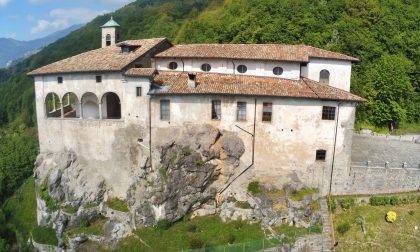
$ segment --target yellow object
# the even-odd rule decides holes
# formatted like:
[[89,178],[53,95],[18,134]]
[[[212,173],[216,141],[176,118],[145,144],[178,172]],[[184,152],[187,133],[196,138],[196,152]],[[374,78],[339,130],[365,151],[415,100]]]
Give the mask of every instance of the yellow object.
[[386,221],[392,223],[396,220],[397,216],[396,212],[393,211],[389,211],[386,215]]

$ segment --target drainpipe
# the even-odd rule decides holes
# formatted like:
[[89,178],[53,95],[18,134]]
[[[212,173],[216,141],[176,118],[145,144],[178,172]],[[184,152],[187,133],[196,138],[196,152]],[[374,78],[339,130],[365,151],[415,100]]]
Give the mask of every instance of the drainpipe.
[[257,99],[255,99],[254,104],[254,116],[253,129],[253,133],[248,132],[248,131],[236,125],[235,126],[252,136],[252,160],[251,164],[247,167],[230,182],[221,190],[219,191],[218,195],[220,195],[228,188],[229,188],[232,183],[239,177],[243,174],[250,168],[254,165],[255,149],[255,141],[256,123],[256,113]]
[[233,73],[235,76],[236,72],[236,66],[233,60],[232,59],[233,69]]
[[185,70],[185,66],[184,61],[182,58],[180,59],[183,65],[182,72],[186,71]]
[[339,118],[340,106],[343,102],[339,102],[337,108],[336,124],[335,129],[334,139],[333,150],[332,163],[331,167],[330,180],[329,191],[328,195],[331,195],[332,187],[332,183],[333,173],[335,162],[336,144],[337,141],[338,125]]
[[149,154],[150,164],[151,170],[153,170],[152,153],[152,122],[151,105],[151,98],[153,98],[149,95],[148,109],[149,111]]

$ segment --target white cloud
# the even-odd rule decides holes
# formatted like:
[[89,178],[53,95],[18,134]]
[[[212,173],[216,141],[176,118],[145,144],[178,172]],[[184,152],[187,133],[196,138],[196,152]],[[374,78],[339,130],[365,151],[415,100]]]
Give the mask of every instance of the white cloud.
[[132,0],[103,0],[101,1],[107,4],[120,5],[126,4],[134,1]]
[[29,3],[34,4],[42,4],[54,1],[52,0],[29,0]]
[[31,22],[35,21],[36,17],[35,19],[35,16],[29,14],[26,16],[26,20],[29,22]]
[[16,39],[17,34],[15,33],[10,33],[12,34],[8,34],[7,33],[6,38]]
[[0,7],[3,6],[4,6],[10,2],[12,0],[0,0]]
[[67,28],[71,25],[76,24],[85,23],[91,20],[95,17],[101,14],[105,14],[105,11],[98,11],[90,9],[84,8],[77,8],[65,9],[60,8],[51,10],[49,14],[50,20],[42,19],[38,20],[35,26],[31,28],[31,34],[37,34],[49,30],[47,31],[51,32]]

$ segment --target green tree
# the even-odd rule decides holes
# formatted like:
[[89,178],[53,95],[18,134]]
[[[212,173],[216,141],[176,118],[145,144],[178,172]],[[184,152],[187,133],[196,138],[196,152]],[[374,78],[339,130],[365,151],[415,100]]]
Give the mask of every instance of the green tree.
[[413,66],[412,62],[402,55],[394,55],[384,54],[377,62],[373,63],[364,76],[365,81],[365,85],[362,91],[362,95],[368,100],[364,106],[364,112],[368,120],[379,126],[384,125],[390,120],[395,120],[398,124],[402,125],[407,122],[412,122],[415,120],[413,114],[416,113],[416,107],[415,100],[418,95],[415,90],[410,81],[409,75],[413,70]]

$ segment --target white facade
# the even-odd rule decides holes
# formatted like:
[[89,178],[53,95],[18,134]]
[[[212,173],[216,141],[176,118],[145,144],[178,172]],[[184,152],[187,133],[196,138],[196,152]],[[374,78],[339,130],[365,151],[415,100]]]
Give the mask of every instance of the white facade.
[[[254,165],[250,172],[253,179],[276,186],[282,185],[295,179],[299,179],[309,186],[320,188],[325,194],[328,190],[328,183],[331,170],[336,125],[338,125],[335,161],[341,172],[345,171],[350,162],[351,140],[354,124],[355,104],[351,102],[342,103],[300,99],[230,96],[232,97],[209,96],[163,96],[152,100],[152,136],[159,135],[153,138],[153,145],[159,145],[165,143],[177,129],[194,124],[198,125],[209,124],[222,130],[233,132],[239,136],[244,141],[246,151],[241,159],[243,167],[251,164],[252,156],[252,137],[240,128],[252,133],[254,128],[254,113],[256,108],[255,128]],[[322,120],[322,106],[340,107],[338,120]],[[160,120],[159,113],[160,99],[170,99],[170,120],[166,121]],[[211,120],[211,100],[221,100],[221,120]],[[263,102],[269,102],[273,104],[272,122],[262,122]],[[241,121],[237,120],[237,102],[247,102],[247,121]],[[326,161],[315,161],[316,150],[326,150]]]
[[[209,95],[163,96],[150,97],[147,93],[150,87],[150,81],[147,77],[136,78],[124,76],[120,73],[101,74],[102,82],[96,83],[96,74],[91,74],[71,74],[59,75],[64,78],[62,84],[57,83],[58,74],[35,77],[35,83],[40,149],[42,153],[58,152],[64,149],[72,149],[80,158],[98,168],[92,173],[97,173],[104,177],[108,183],[114,187],[114,196],[124,197],[131,183],[133,170],[138,164],[133,163],[133,154],[138,162],[150,157],[149,147],[153,150],[175,137],[177,130],[189,125],[210,124],[220,129],[235,133],[243,140],[246,149],[241,161],[241,168],[251,164],[253,149],[255,162],[251,171],[253,179],[278,186],[297,178],[310,186],[319,187],[326,194],[331,169],[336,120],[322,120],[322,106],[339,107],[336,158],[336,162],[345,171],[350,160],[351,135],[353,128],[355,104],[351,102],[340,103],[331,101],[270,97],[220,96]],[[99,103],[96,108],[102,119],[91,115],[92,108],[87,109],[80,104],[82,118],[47,118],[45,99],[49,93],[55,93],[62,99],[69,92],[75,93],[80,103],[84,103],[86,94],[91,94],[86,101],[95,104],[95,97]],[[121,102],[121,119],[105,119],[103,96],[110,92],[117,94]],[[168,99],[170,103],[170,120],[160,120],[160,99]],[[221,120],[211,120],[211,100],[221,100]],[[273,104],[271,123],[262,121],[263,102],[269,102]],[[237,121],[237,102],[246,102],[246,121]],[[327,150],[326,161],[315,161],[316,150]],[[255,127],[255,146],[252,146],[252,136],[237,127],[253,133],[255,102],[256,100]],[[137,87],[141,87],[141,96],[137,97]]]
[[[350,91],[351,72],[351,62],[347,61],[328,59],[311,58],[309,62],[305,66],[298,62],[272,61],[241,60],[215,59],[205,59],[177,58],[173,59],[161,58],[157,58],[154,63],[156,70],[167,70],[191,72],[204,72],[200,67],[204,64],[209,64],[211,67],[210,73],[234,74],[239,75],[244,75],[268,77],[274,77],[286,79],[297,80],[302,77],[304,77],[318,82],[320,79],[320,72],[323,70],[327,70],[330,74],[329,85],[346,91]],[[276,67],[281,67],[283,71],[281,75],[275,75],[272,70]],[[239,73],[237,69],[239,65],[245,65],[247,69],[246,73]],[[170,62],[174,62],[178,65],[176,69],[169,69]]]
[[329,81],[329,85],[346,91],[350,91],[351,75],[351,68],[352,66],[350,61],[344,61],[329,59],[323,59],[311,58],[309,62],[306,67],[302,67],[301,76],[316,81],[320,81],[320,73],[322,70],[326,70],[330,73]]
[[[245,75],[269,77],[276,77],[297,80],[300,78],[300,63],[292,62],[259,61],[247,60],[235,60],[213,59],[165,59],[157,58],[155,60],[156,70],[169,70],[169,62],[176,62],[179,67],[173,71],[199,72],[203,72],[201,68],[202,64],[210,64],[211,68],[210,73],[234,74],[241,75]],[[273,75],[273,67],[281,67],[283,71],[282,75]],[[237,69],[238,65],[245,65],[247,69],[246,73],[239,73]]]

